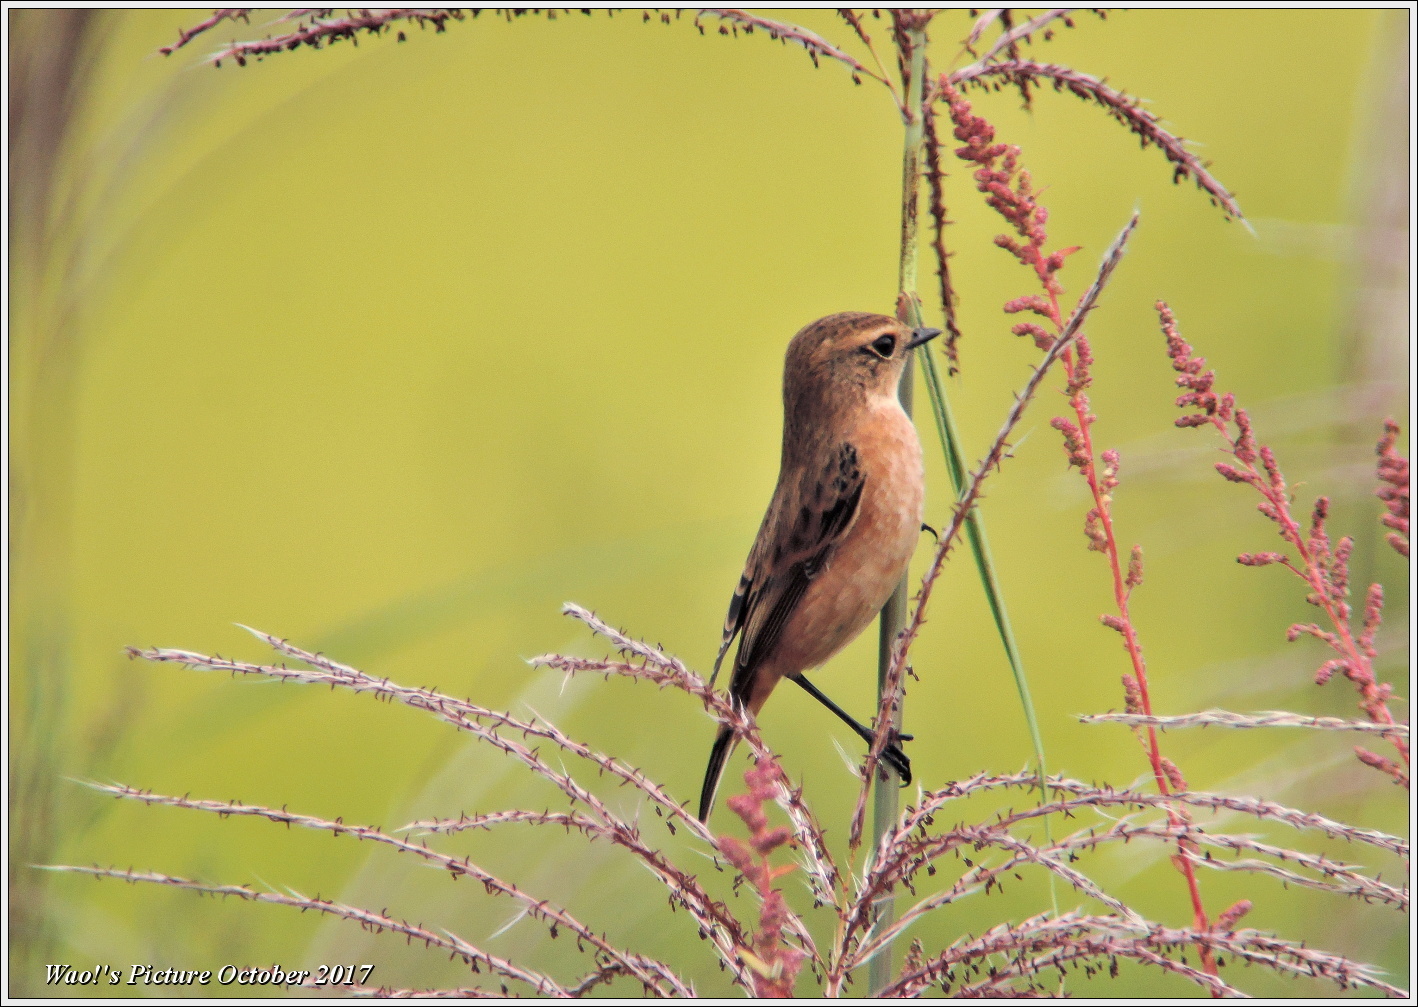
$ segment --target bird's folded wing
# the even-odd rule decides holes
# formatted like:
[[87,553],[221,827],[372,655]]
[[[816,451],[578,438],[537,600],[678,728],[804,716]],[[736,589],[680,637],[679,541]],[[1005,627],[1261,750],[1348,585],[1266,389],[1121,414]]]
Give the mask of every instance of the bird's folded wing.
[[830,456],[826,465],[804,471],[798,485],[779,485],[730,604],[715,673],[736,634],[742,633],[730,691],[735,698],[743,699],[749,687],[752,672],[775,648],[783,629],[797,607],[812,579],[821,571],[856,519],[865,481],[854,446],[844,441]]

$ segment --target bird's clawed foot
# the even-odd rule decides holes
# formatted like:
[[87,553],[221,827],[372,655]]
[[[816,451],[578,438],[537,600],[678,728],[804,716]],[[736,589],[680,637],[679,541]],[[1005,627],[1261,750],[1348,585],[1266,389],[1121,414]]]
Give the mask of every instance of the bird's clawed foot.
[[911,764],[900,744],[901,742],[913,740],[913,735],[896,733],[893,739],[885,748],[882,753],[882,760],[892,768],[901,779],[901,787],[909,786],[912,781]]
[[[876,737],[871,730],[857,721],[818,689],[802,673],[789,677],[847,725],[870,746],[875,744]],[[909,785],[912,781],[910,762],[899,743],[912,740],[914,735],[893,731],[889,744],[884,748],[881,758],[902,779],[902,786]]]
[[939,542],[939,535],[936,529],[935,529],[930,525],[922,522],[921,531],[928,532],[931,534],[937,543]]

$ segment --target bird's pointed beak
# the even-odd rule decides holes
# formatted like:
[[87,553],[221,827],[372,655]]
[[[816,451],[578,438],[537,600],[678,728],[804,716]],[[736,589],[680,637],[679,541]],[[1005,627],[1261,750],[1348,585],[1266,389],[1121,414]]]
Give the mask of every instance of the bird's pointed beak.
[[906,345],[906,348],[911,349],[921,345],[941,334],[942,329],[922,327],[914,330],[911,338]]

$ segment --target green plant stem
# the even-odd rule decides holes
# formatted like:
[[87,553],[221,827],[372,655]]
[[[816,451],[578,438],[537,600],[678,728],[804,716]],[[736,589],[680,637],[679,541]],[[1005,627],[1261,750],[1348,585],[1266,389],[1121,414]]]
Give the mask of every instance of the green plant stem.
[[[904,31],[910,46],[910,77],[906,89],[902,184],[901,242],[899,258],[898,289],[910,306],[919,302],[916,296],[919,249],[919,222],[918,207],[924,132],[923,96],[927,37],[923,27],[911,27]],[[878,671],[878,706],[884,699],[886,681],[892,661],[893,643],[906,623],[909,574],[904,576],[881,612]],[[878,773],[873,795],[872,854],[883,836],[895,828],[899,814],[899,786],[893,772]],[[872,958],[869,965],[869,991],[873,997],[890,984],[893,976],[893,948],[889,943]],[[902,375],[899,394],[903,408],[909,417],[913,403],[914,368],[909,357]],[[876,906],[875,926],[888,925],[895,917],[894,899],[885,899]],[[902,704],[898,704],[890,728],[899,731],[902,721]]]

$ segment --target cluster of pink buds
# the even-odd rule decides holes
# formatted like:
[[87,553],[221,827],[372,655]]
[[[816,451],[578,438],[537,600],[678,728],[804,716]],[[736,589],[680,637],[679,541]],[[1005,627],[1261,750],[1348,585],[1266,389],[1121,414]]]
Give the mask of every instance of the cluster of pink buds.
[[[1214,426],[1229,443],[1235,464],[1217,462],[1216,469],[1227,481],[1252,486],[1261,496],[1256,508],[1277,526],[1280,536],[1293,551],[1289,554],[1273,551],[1242,553],[1237,558],[1241,565],[1256,567],[1278,565],[1290,570],[1307,585],[1306,602],[1324,612],[1328,628],[1314,623],[1295,623],[1286,634],[1291,642],[1310,635],[1325,644],[1335,655],[1321,664],[1313,678],[1322,686],[1339,673],[1355,685],[1360,697],[1359,707],[1374,722],[1383,726],[1396,723],[1387,706],[1393,687],[1377,680],[1372,666],[1377,653],[1373,642],[1382,617],[1383,591],[1376,583],[1367,589],[1362,625],[1356,634],[1350,597],[1350,559],[1355,543],[1349,535],[1333,542],[1327,528],[1331,502],[1324,495],[1315,500],[1307,532],[1293,513],[1291,494],[1272,448],[1257,443],[1246,410],[1237,408],[1231,394],[1218,396],[1213,390],[1216,375],[1179,335],[1173,314],[1164,302],[1156,305],[1178,386],[1186,390],[1175,402],[1179,408],[1201,410],[1177,418],[1177,427]],[[1394,451],[1399,427],[1389,419],[1377,447],[1379,487],[1376,491],[1388,511],[1381,520],[1390,531],[1387,539],[1400,554],[1408,556],[1408,461]],[[1398,750],[1398,761],[1356,747],[1359,760],[1390,775],[1401,785],[1408,786],[1406,736],[1397,731],[1383,735]]]
[[[1037,200],[1029,173],[1018,168],[1020,149],[1013,145],[994,142],[994,128],[988,121],[972,114],[971,106],[943,75],[938,84],[940,95],[946,100],[954,129],[953,136],[964,145],[955,150],[956,157],[979,166],[973,176],[979,191],[986,196],[986,203],[1000,214],[1014,229],[1018,238],[999,234],[994,242],[1035,270],[1050,298],[1056,298],[1063,290],[1054,275],[1077,248],[1069,248],[1046,254],[1044,250],[1048,212]],[[1011,311],[1031,310],[1049,319],[1057,329],[1060,324],[1056,306],[1041,298],[1034,298],[1035,304],[1020,303],[1031,299],[1023,298]],[[1031,335],[1043,349],[1052,342],[1049,334],[1033,323],[1023,323],[1014,329],[1016,335]]]
[[1187,390],[1176,399],[1176,407],[1181,408],[1195,407],[1203,411],[1177,418],[1174,423],[1179,427],[1193,427],[1212,423],[1229,421],[1233,418],[1234,398],[1228,393],[1219,397],[1212,390],[1216,376],[1214,371],[1205,369],[1205,359],[1194,355],[1192,347],[1181,337],[1173,314],[1168,305],[1160,301],[1155,306],[1159,315],[1173,369],[1179,373],[1175,384]]
[[1399,433],[1398,423],[1391,419],[1385,419],[1385,432],[1377,446],[1379,461],[1377,471],[1380,485],[1375,494],[1384,502],[1388,512],[1381,519],[1381,523],[1392,531],[1385,537],[1389,544],[1402,556],[1409,557],[1409,517],[1410,497],[1408,460],[1396,452],[1395,446]]
[[773,759],[767,759],[746,771],[744,779],[749,784],[749,792],[731,797],[727,802],[728,807],[743,820],[750,832],[748,844],[729,836],[719,838],[719,847],[725,857],[757,891],[762,900],[758,930],[751,950],[740,949],[754,977],[755,995],[762,997],[792,998],[794,982],[805,957],[805,952],[784,943],[783,934],[792,916],[780,889],[773,887],[776,880],[794,869],[792,865],[774,868],[769,861],[770,854],[793,838],[788,826],[770,826],[764,806],[773,800],[775,788],[783,778],[781,769]]
[[[1046,299],[1037,295],[1027,295],[1007,302],[1002,309],[1009,315],[1025,311],[1032,312],[1046,318],[1050,318],[1050,304]],[[1017,336],[1030,336],[1039,349],[1046,351],[1052,347],[1056,338],[1039,324],[1031,322],[1022,322],[1014,325],[1010,331]]]
[[1069,465],[1077,468],[1086,474],[1091,467],[1091,461],[1079,427],[1073,422],[1062,417],[1055,417],[1051,422],[1051,426],[1062,434]]

